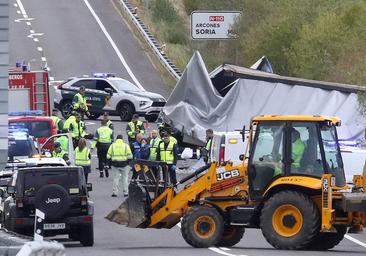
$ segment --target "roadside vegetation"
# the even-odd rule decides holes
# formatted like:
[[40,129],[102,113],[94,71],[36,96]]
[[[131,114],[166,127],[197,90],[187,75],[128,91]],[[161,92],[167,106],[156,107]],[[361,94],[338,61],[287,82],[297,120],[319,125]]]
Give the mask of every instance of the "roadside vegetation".
[[[314,0],[215,0],[130,0],[134,4],[139,6],[139,15],[162,44],[166,44],[165,51],[180,69],[184,69],[194,50],[200,50],[209,71],[223,63],[231,63],[248,67],[265,54],[272,62],[275,73],[282,75],[337,82],[364,85],[366,84],[366,0],[326,0],[322,1]],[[242,10],[242,17],[235,26],[233,30],[240,36],[238,40],[204,41],[192,40],[190,34],[190,13],[195,10]]]

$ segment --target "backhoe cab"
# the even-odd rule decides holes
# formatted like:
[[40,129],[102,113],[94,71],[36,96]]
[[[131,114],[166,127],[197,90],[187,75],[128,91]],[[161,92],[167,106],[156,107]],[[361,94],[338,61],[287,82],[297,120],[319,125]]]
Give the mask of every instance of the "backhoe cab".
[[366,223],[366,167],[361,175],[355,176],[352,188],[346,185],[343,165],[338,143],[336,127],[340,125],[340,120],[334,117],[310,116],[259,116],[252,119],[248,144],[245,160],[239,165],[233,166],[230,162],[220,166],[215,162],[202,167],[180,181],[185,186],[178,193],[164,180],[160,181],[159,172],[167,177],[165,164],[160,162],[138,161],[134,163],[140,175],[139,183],[130,183],[129,198],[107,216],[109,220],[132,227],[145,228],[171,228],[181,221],[181,232],[186,242],[195,247],[224,246],[232,246],[238,243],[244,234],[244,228],[259,228],[268,242],[277,249],[305,249],[326,250],[334,247],[342,240],[349,227],[349,232],[361,232]]

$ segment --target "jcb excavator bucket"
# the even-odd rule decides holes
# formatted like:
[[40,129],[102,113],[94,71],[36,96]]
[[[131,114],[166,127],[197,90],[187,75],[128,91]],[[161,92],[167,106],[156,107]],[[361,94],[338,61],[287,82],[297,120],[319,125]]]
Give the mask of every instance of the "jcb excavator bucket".
[[148,226],[149,219],[148,212],[149,207],[146,198],[146,196],[142,189],[138,184],[134,183],[130,183],[129,188],[129,197],[116,209],[110,212],[105,218],[110,221],[115,222],[121,225],[125,225],[129,227],[136,228],[144,228]]

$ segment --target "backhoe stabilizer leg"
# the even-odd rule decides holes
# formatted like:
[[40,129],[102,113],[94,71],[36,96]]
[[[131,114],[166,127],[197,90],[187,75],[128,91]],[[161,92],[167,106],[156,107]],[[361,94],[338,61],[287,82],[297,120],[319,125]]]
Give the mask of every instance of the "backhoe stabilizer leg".
[[146,228],[148,225],[148,220],[149,218],[147,210],[149,206],[147,205],[146,196],[141,188],[135,183],[131,183],[129,186],[129,197],[116,209],[111,211],[105,218],[112,222],[134,228]]

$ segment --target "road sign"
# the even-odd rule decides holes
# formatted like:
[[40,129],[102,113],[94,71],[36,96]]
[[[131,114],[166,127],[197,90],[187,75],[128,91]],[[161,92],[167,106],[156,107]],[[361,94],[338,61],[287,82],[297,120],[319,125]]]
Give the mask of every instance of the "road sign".
[[237,38],[237,35],[233,33],[232,27],[237,19],[241,16],[241,12],[237,11],[223,11],[219,12],[213,11],[195,11],[191,13],[191,35],[193,39],[233,39]]

